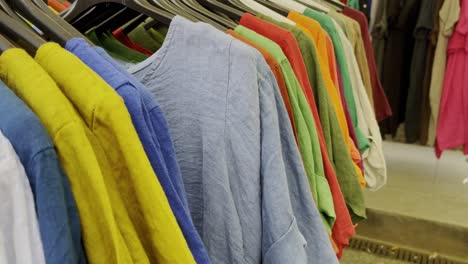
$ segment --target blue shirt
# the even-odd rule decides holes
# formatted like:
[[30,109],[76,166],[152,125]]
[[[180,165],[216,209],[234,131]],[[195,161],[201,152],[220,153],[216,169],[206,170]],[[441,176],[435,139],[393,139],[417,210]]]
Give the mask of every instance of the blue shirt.
[[[302,160],[287,111],[275,77],[262,57],[258,55],[257,71],[259,72],[260,86],[260,101],[264,107],[260,110],[266,121],[269,116],[272,127],[277,127],[278,134],[275,142],[271,143],[271,148],[281,150],[281,159],[278,161],[283,163],[278,166],[281,170],[287,183],[287,188],[292,208],[297,224],[299,230],[307,243],[306,249],[307,259],[307,263],[317,263],[338,264],[338,260],[334,251],[331,245],[329,237],[322,220],[321,216],[315,203]],[[291,263],[291,260],[284,259],[284,263]],[[275,118],[271,118],[272,114]]]
[[81,232],[80,221],[75,201],[71,191],[69,181],[59,162],[52,142],[41,122],[35,115],[4,83],[0,81],[0,128],[5,136],[9,139],[20,159],[25,169],[34,196],[40,232],[47,264],[78,263],[82,264],[87,263],[81,239]]
[[188,211],[188,207],[186,194],[180,170],[179,164],[178,164],[172,139],[170,133],[167,122],[156,98],[150,93],[148,89],[125,70],[103,49],[99,47],[94,47],[95,51],[105,60],[114,66],[116,70],[117,70],[130,81],[138,91],[144,106],[149,110],[149,114],[145,115],[145,119],[152,132],[151,135],[157,147],[160,148],[164,162],[169,173],[171,181],[180,199],[187,211]]
[[282,263],[338,263],[311,194],[289,120],[274,77],[259,52],[226,34],[204,23],[193,23],[177,15],[172,21],[163,46],[147,60],[129,69],[132,74],[145,85],[158,99],[169,124],[187,193],[189,206],[196,228],[200,233],[213,263]]
[[86,43],[83,39],[72,39],[66,43],[66,49],[78,57],[110,85],[123,99],[132,119],[133,124],[137,132],[153,168],[164,190],[172,210],[185,237],[191,251],[197,263],[211,263],[202,241],[192,222],[188,209],[186,197],[180,173],[180,170],[177,164],[171,138],[168,131],[166,122],[162,114],[156,101],[143,85],[121,69],[116,64],[111,62],[112,59],[104,59],[110,55],[100,54]]

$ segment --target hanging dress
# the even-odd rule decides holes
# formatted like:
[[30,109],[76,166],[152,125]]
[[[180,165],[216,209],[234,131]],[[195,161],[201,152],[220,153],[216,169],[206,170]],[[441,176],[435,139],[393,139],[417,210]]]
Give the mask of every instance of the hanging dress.
[[467,85],[468,79],[468,43],[467,39],[468,35],[468,4],[466,0],[462,0],[460,17],[454,33],[449,41],[447,52],[448,56],[440,107],[439,114],[439,119],[437,127],[436,150],[437,157],[440,157],[443,150],[464,146],[464,153],[468,155],[468,89]]

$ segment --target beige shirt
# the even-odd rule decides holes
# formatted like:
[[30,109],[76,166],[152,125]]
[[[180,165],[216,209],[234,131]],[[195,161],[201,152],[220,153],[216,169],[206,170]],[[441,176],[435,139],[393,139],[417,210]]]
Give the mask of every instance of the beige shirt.
[[449,39],[453,32],[460,15],[460,5],[459,0],[445,0],[445,1],[439,13],[439,28],[440,28],[435,52],[429,95],[431,113],[429,121],[428,136],[427,145],[433,146],[435,142],[437,125],[439,114],[440,103],[444,79],[447,59],[447,48]]
[[372,3],[370,15],[369,29],[370,33],[374,27],[377,16],[377,11],[380,4],[382,4],[380,0],[373,0]]
[[353,52],[352,46],[351,42],[347,39],[342,30],[338,29],[348,63],[348,67],[350,74],[353,88],[353,94],[355,99],[358,121],[358,127],[368,139],[370,144],[369,148],[362,154],[362,159],[364,163],[364,174],[367,185],[367,188],[374,191],[379,189],[385,185],[387,181],[387,170],[386,163],[383,152],[383,145],[379,127],[375,115],[374,110],[367,95],[365,87],[359,70],[357,57]]
[[[328,14],[334,18],[345,32],[346,35],[352,46],[352,49],[354,52],[358,67],[365,89],[367,95],[372,108],[374,110],[374,106],[370,73],[365,48],[359,23],[352,19],[336,12],[337,11],[333,11]],[[364,32],[364,34],[368,34],[368,32]]]

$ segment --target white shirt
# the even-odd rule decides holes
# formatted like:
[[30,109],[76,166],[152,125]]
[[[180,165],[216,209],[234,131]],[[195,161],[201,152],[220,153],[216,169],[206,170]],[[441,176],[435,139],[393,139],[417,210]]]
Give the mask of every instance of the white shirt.
[[41,264],[45,263],[45,259],[36,215],[34,201],[31,189],[24,168],[10,143],[0,131],[0,264]]
[[364,165],[364,174],[367,185],[367,188],[374,191],[379,189],[385,185],[387,181],[387,171],[385,159],[383,152],[383,145],[379,127],[375,115],[374,110],[371,104],[363,83],[358,64],[353,49],[352,45],[339,25],[335,21],[335,25],[340,36],[348,63],[348,67],[353,89],[353,94],[356,104],[358,123],[359,128],[367,138],[370,144],[369,148],[362,154],[362,157]]

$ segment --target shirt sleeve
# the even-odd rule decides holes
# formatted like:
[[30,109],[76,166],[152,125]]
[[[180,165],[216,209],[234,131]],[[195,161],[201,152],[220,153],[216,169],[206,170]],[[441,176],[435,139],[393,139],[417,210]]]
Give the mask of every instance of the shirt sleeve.
[[86,263],[86,258],[82,243],[81,228],[80,219],[74,196],[71,191],[69,180],[65,174],[58,160],[54,148],[50,147],[36,154],[31,162],[32,168],[28,170],[29,179],[36,182],[33,185],[36,202],[36,208],[43,246],[46,259],[54,263]]
[[[271,138],[265,144],[272,142],[274,146],[267,146],[281,151],[271,162],[279,165],[271,168],[275,170],[271,175],[276,175],[278,183],[282,183],[286,186],[274,187],[279,192],[284,192],[288,195],[281,199],[289,201],[292,211],[293,221],[281,239],[271,246],[266,256],[273,263],[291,263],[292,258],[300,263],[301,259],[294,256],[282,256],[285,249],[281,249],[280,246],[287,248],[292,246],[296,247],[290,252],[302,257],[302,248],[304,248],[308,263],[312,260],[322,263],[338,263],[336,256],[332,248],[318,209],[315,204],[303,165],[286,110],[277,85],[272,74],[266,67],[265,63],[260,63],[260,70],[263,74],[260,80],[260,94],[262,124],[266,123],[271,124],[267,128],[270,133],[261,133]],[[319,186],[319,188],[330,188],[327,186]],[[269,173],[263,177],[271,177]],[[272,166],[267,163],[268,169]]]
[[260,95],[261,153],[261,178],[262,186],[263,238],[262,244],[263,250],[263,259],[265,263],[307,263],[306,242],[298,228],[296,219],[293,212],[291,202],[289,195],[290,191],[288,186],[286,170],[282,151],[281,140],[276,102],[271,99],[272,94],[265,94],[267,93],[264,81],[260,81],[259,86]]
[[[383,152],[382,140],[377,122],[370,102],[365,90],[361,75],[357,70],[358,66],[355,56],[353,56],[352,52],[347,52],[348,60],[350,63],[349,69],[352,77],[353,85],[356,89],[353,89],[353,93],[356,100],[356,106],[358,117],[358,125],[360,129],[364,134],[369,142],[369,147],[362,153],[365,169],[365,178],[368,188],[372,190],[377,190],[386,184],[387,180],[386,164]],[[347,41],[343,42],[346,50],[350,50],[351,46]]]
[[461,10],[460,3],[458,0],[447,0],[442,7],[439,13],[440,22],[442,27],[440,28],[441,32],[444,36],[449,37],[451,36],[455,27],[455,26],[459,19]]

